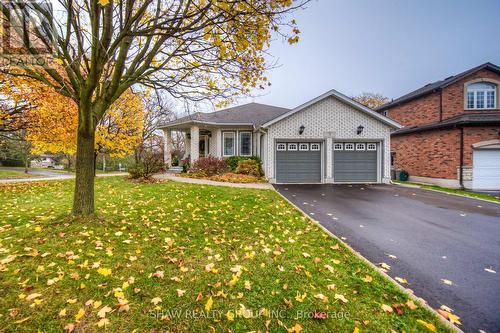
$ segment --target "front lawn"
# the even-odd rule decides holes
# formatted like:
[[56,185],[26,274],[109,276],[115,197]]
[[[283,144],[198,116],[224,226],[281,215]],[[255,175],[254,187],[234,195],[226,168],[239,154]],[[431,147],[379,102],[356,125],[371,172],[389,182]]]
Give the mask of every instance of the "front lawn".
[[24,171],[20,170],[0,170],[0,179],[16,179],[29,178],[33,178],[40,177],[41,175],[26,173]]
[[0,331],[36,332],[73,331],[148,332],[171,331],[208,332],[288,331],[321,332],[413,332],[448,331],[433,314],[421,306],[415,307],[403,293],[292,207],[273,191],[214,187],[171,182],[152,184],[135,184],[120,177],[96,178],[98,217],[88,220],[71,220],[69,216],[74,181],[70,180],[0,186]]

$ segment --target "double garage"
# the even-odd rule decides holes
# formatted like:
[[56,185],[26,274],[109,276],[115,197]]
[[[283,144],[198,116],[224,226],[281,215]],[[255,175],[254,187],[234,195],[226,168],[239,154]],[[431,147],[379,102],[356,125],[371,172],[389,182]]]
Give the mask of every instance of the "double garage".
[[[328,158],[324,151],[324,142],[283,142],[277,141],[275,154],[276,158],[276,183],[320,183],[324,177],[326,171],[325,162]],[[332,145],[331,164],[333,175],[333,182],[338,183],[370,183],[379,182],[379,177],[381,165],[379,155],[379,143],[375,142],[362,142],[334,141]]]

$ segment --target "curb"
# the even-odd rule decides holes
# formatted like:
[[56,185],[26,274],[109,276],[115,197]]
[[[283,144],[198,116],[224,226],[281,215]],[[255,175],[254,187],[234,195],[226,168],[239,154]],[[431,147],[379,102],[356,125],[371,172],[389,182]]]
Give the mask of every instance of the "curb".
[[445,319],[422,298],[418,297],[409,291],[398,283],[390,276],[355,250],[325,227],[318,221],[314,219],[305,212],[300,208],[294,204],[287,198],[285,196],[275,189],[275,193],[276,192],[287,202],[299,211],[303,215],[319,227],[325,232],[329,235],[337,240],[359,259],[366,263],[370,267],[374,269],[379,273],[387,280],[394,285],[411,299],[416,302],[421,306],[430,310],[430,312],[435,314],[440,322],[453,331],[459,333],[464,333],[462,330]]
[[461,197],[465,198],[478,200],[491,203],[500,204],[500,202],[487,199],[474,197],[455,193],[452,193],[444,191],[433,189],[426,188],[416,184],[404,184],[393,182],[392,181],[392,185],[404,187],[409,188],[415,188],[434,192],[443,193],[449,195]]

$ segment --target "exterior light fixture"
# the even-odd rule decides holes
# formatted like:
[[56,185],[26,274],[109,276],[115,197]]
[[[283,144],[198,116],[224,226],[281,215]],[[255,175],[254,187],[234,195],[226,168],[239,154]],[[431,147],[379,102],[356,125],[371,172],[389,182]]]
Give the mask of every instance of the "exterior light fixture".
[[299,135],[302,135],[305,129],[305,126],[303,125],[302,124],[299,128]]
[[357,127],[357,134],[359,135],[363,132],[364,128],[361,124],[360,126]]

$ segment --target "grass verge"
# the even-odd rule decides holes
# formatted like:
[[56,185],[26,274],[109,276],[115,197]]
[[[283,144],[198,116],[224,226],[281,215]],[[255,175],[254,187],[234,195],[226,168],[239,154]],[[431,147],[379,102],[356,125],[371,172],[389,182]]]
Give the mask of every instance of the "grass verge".
[[170,182],[151,184],[130,183],[121,177],[96,178],[96,201],[98,216],[85,219],[69,219],[73,180],[4,185],[0,187],[0,314],[0,330],[17,332],[74,330],[79,332],[105,330],[112,332],[175,331],[200,332],[210,330],[221,332],[257,331],[352,332],[357,329],[361,332],[412,332],[449,331],[434,314],[418,304],[414,307],[405,294],[285,201],[275,191],[216,187]]

